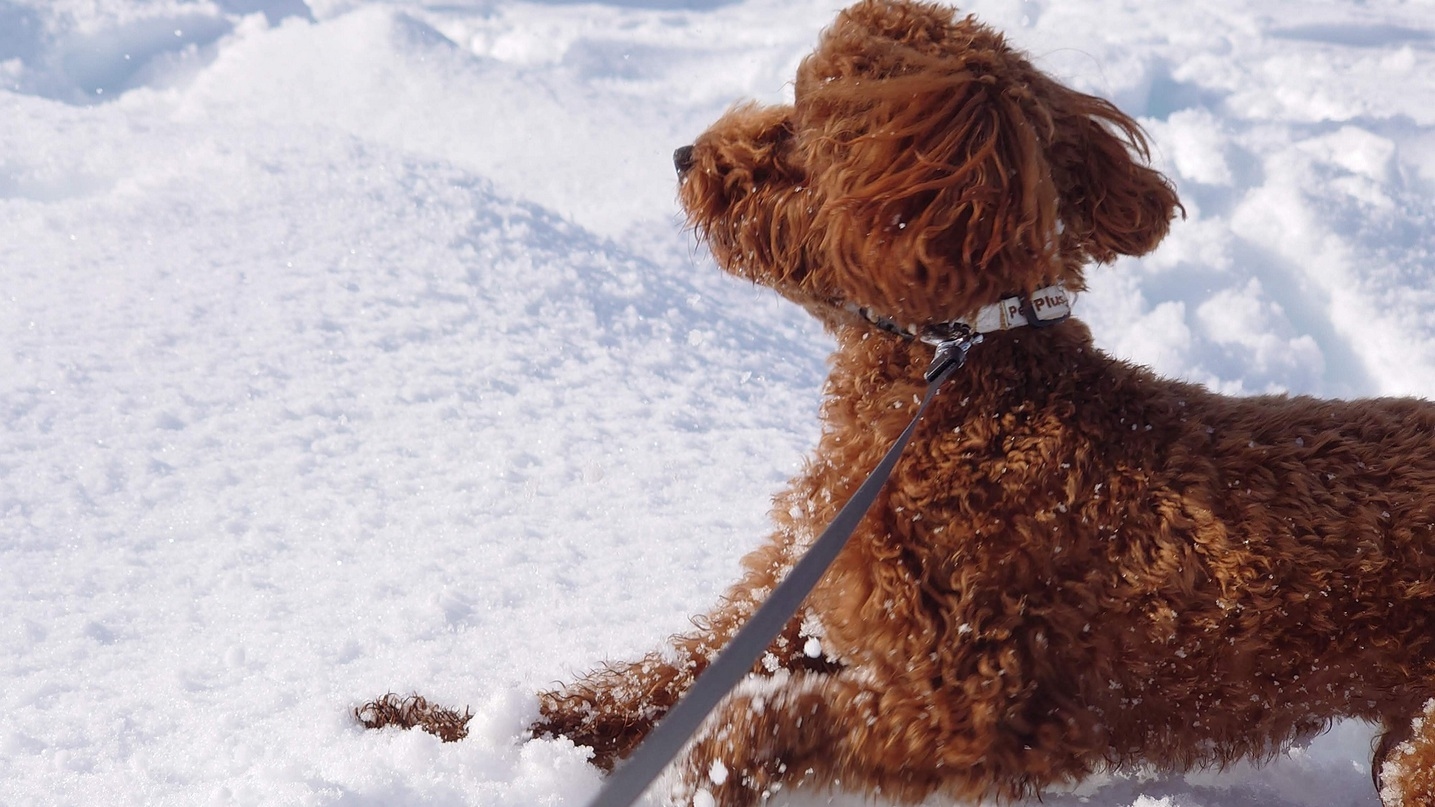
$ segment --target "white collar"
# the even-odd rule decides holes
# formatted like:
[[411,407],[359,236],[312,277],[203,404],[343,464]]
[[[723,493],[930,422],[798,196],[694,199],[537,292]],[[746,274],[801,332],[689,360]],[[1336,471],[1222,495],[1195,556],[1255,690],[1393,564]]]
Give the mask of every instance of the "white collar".
[[964,329],[976,334],[984,334],[1030,326],[1039,328],[1055,324],[1070,316],[1073,296],[1059,283],[1036,290],[1029,295],[1017,295],[1004,298],[996,303],[983,306],[974,316],[962,318],[952,322],[921,326],[915,324],[899,325],[896,321],[849,302],[843,307],[858,314],[880,329],[911,339],[920,339],[933,332],[949,333],[957,329]]
[[[974,317],[957,321],[982,334],[1028,326],[1042,327],[1070,317],[1072,297],[1061,283],[1033,291],[1029,297],[1019,295],[1006,298],[997,303],[985,306]],[[1035,322],[1030,321],[1034,315]]]

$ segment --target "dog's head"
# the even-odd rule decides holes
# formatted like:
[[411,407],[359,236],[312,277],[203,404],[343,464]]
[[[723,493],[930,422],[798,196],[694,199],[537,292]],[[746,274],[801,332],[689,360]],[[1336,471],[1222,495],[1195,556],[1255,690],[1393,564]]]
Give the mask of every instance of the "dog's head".
[[766,285],[819,313],[850,302],[906,323],[949,322],[1014,292],[1028,292],[1061,281],[1071,290],[1083,289],[1083,265],[1146,253],[1163,238],[1180,203],[1166,178],[1145,165],[1147,146],[1139,125],[1106,101],[1068,89],[1040,72],[990,28],[940,5],[894,0],[865,0],[843,11],[798,70],[793,106],[736,106],[689,146],[674,153],[681,179],[680,198],[691,223],[727,271]]

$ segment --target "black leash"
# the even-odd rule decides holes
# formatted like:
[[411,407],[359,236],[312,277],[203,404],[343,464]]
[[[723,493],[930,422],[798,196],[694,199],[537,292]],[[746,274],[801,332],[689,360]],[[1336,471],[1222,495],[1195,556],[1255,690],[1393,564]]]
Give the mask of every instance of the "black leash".
[[959,323],[921,336],[922,341],[936,346],[936,356],[924,375],[929,385],[912,420],[869,476],[824,531],[761,606],[628,759],[617,768],[587,807],[630,807],[680,751],[722,699],[749,673],[832,563],[874,502],[915,430],[917,424],[944,381],[963,365],[970,348],[981,341],[981,336]]

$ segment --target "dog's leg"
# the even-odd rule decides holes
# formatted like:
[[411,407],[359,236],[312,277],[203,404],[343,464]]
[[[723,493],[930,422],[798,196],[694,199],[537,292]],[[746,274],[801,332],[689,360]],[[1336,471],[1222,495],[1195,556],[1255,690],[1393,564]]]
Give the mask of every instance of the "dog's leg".
[[[534,737],[563,736],[594,750],[593,764],[606,770],[628,755],[669,710],[757,607],[790,565],[786,544],[780,537],[743,559],[748,573],[727,593],[722,606],[705,616],[693,620],[697,630],[672,638],[669,646],[632,663],[607,665],[564,687],[539,694],[540,718],[530,729]],[[754,670],[767,675],[786,668],[818,672],[834,669],[835,665],[823,657],[804,628],[805,616],[800,613],[786,628]]]
[[1435,700],[1430,700],[1425,705],[1421,714],[1412,720],[1388,720],[1375,752],[1372,771],[1384,807],[1422,807],[1435,803]]
[[593,765],[610,771],[617,761],[630,753],[654,725],[672,706],[690,682],[695,662],[655,651],[634,663],[607,665],[562,688],[539,693],[540,718],[529,728],[534,737],[561,736],[594,750]]
[[923,698],[905,696],[889,681],[877,683],[850,669],[822,675],[799,672],[762,679],[750,678],[721,705],[680,761],[670,781],[672,802],[679,805],[713,804],[717,807],[753,807],[780,790],[805,785],[869,794],[903,803],[915,803],[938,791],[957,799],[976,799],[990,794],[1013,799],[1033,795],[1043,785],[1062,776],[1056,765],[1037,770],[1003,766],[998,757],[973,739],[962,741],[941,727],[942,715]]

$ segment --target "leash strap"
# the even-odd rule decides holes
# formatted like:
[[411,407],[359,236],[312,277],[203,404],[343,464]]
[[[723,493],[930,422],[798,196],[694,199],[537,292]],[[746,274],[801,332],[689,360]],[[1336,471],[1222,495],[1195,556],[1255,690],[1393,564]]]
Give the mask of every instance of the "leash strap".
[[937,343],[937,356],[926,374],[929,385],[911,422],[872,472],[810,548],[677,703],[624,763],[608,779],[588,807],[630,807],[678,754],[721,700],[744,678],[798,610],[808,593],[814,588],[875,501],[928,406],[943,382],[964,364],[968,350],[981,339],[979,335],[968,331]]

